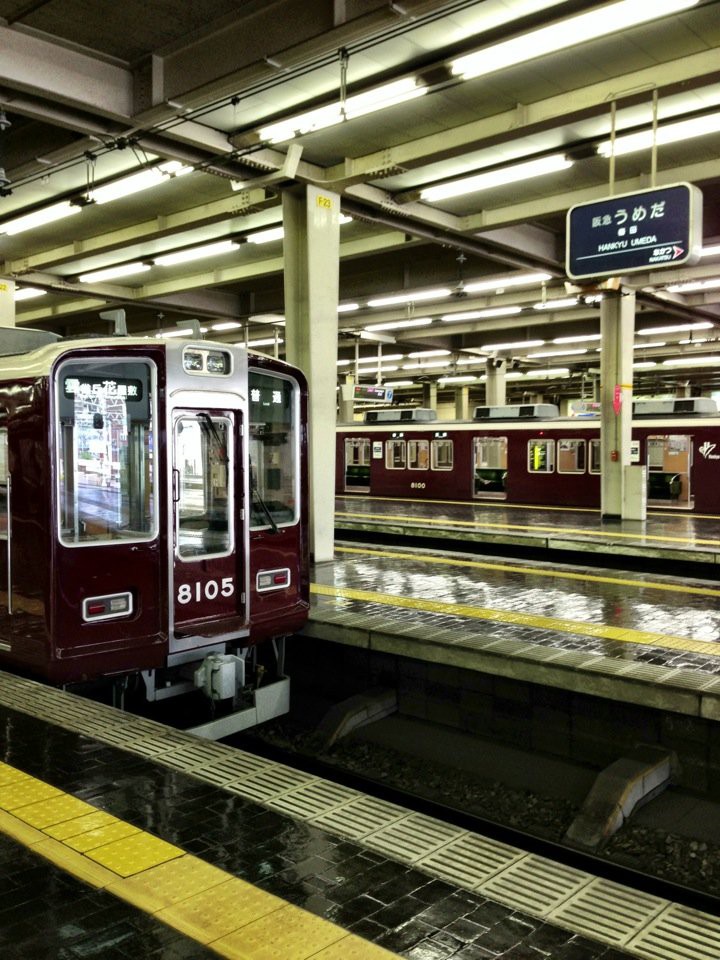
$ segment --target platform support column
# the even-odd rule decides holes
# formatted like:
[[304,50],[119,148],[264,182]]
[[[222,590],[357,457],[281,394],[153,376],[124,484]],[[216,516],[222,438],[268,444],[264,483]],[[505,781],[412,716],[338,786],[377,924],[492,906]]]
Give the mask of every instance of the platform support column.
[[486,403],[489,405],[505,405],[506,401],[506,361],[499,359],[488,359],[486,362]]
[[606,517],[623,517],[623,501],[624,469],[630,463],[630,449],[632,418],[632,375],[635,299],[634,291],[606,291],[601,304],[601,384],[600,389],[601,417],[601,514]]
[[334,498],[335,470],[327,468],[334,462],[336,415],[339,266],[339,226],[340,200],[338,194],[308,186],[300,189],[283,191],[285,330],[287,360],[305,372],[309,382],[310,550],[315,562],[332,561],[334,548]]
[[430,381],[422,384],[423,396],[422,405],[426,408],[436,410],[437,408],[437,381]]
[[13,280],[0,277],[0,328],[7,327],[15,327],[15,284]]
[[469,405],[469,388],[466,384],[455,389],[455,416],[456,420],[466,420],[470,418]]
[[354,418],[354,398],[355,374],[346,374],[340,390],[340,397],[338,411],[338,418],[340,422],[347,423],[352,422]]

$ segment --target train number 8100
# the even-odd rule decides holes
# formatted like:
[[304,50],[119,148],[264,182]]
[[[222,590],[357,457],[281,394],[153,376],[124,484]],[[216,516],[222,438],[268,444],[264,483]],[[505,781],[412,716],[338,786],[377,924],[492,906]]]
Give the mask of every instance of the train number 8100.
[[183,584],[178,587],[177,600],[178,604],[186,604],[193,601],[198,602],[205,600],[213,601],[220,596],[225,597],[231,597],[235,590],[234,580],[230,577],[224,577],[220,583],[214,579],[203,582],[197,581],[193,584]]

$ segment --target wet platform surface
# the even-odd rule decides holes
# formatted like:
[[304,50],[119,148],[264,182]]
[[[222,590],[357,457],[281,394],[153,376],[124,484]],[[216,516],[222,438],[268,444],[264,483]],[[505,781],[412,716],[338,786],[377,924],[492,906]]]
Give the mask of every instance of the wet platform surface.
[[387,533],[406,538],[430,537],[445,540],[462,550],[462,543],[514,546],[553,553],[564,551],[709,564],[720,564],[720,517],[649,508],[645,522],[603,518],[598,510],[512,505],[497,500],[469,503],[357,497],[336,497],[335,530]]
[[[607,942],[608,937],[631,940],[663,936],[682,918],[694,925],[706,915],[610,884],[602,885],[602,896],[633,904],[632,915],[608,926],[600,943],[592,928],[584,935],[532,915],[387,856],[377,848],[326,831],[306,821],[243,797],[253,775],[236,776],[248,762],[240,752],[173,731],[61,693],[0,674],[0,772],[10,785],[19,770],[34,779],[34,791],[54,790],[55,815],[45,816],[45,806],[0,786],[0,943],[6,960],[63,960],[161,957],[170,960],[218,955],[262,960],[370,960],[388,950],[412,960],[547,960],[609,960],[648,955],[641,946],[629,951]],[[280,923],[266,922],[263,939],[226,932],[238,926],[249,895],[223,898],[214,892],[239,881],[231,878],[210,890],[194,913],[209,945],[194,941],[157,919],[193,901],[192,891],[162,890],[162,883],[145,883],[157,917],[126,902],[142,884],[143,872],[127,865],[114,868],[131,884],[83,882],[37,853],[58,840],[23,841],[7,834],[10,821],[20,825],[19,836],[44,830],[49,837],[78,837],[74,817],[58,815],[59,806],[87,803],[131,826],[131,840],[146,830],[164,851],[158,872],[174,864],[183,851],[194,855],[205,871],[220,869],[287,903],[301,907],[314,923],[319,917],[343,928],[332,945],[313,947],[301,929],[292,938]],[[552,893],[561,908],[582,898],[598,881],[573,869]],[[74,845],[106,870],[122,840],[97,844],[92,840]],[[395,822],[409,825],[410,848],[432,821],[393,807]],[[430,849],[462,843],[473,841],[465,831],[451,830]],[[56,716],[72,730],[32,715],[36,705],[41,714]],[[495,845],[491,875],[500,871],[500,845]],[[474,861],[487,872],[478,838]],[[517,854],[504,847],[511,869],[516,868]],[[276,788],[276,805],[293,790]],[[194,767],[194,775],[174,768],[181,762]],[[127,749],[119,749],[107,740],[127,740]],[[526,868],[539,869],[540,858],[530,858]],[[158,910],[165,897],[175,906]],[[225,789],[209,781],[229,779]],[[23,701],[19,712],[7,703]],[[301,775],[293,789],[304,789]],[[517,877],[509,892],[523,885]],[[712,932],[720,945],[720,927]]]
[[487,559],[422,549],[397,550],[337,543],[334,563],[318,565],[313,572],[313,604],[308,632],[324,639],[343,636],[342,642],[424,659],[441,660],[440,647],[448,664],[508,675],[535,682],[577,683],[568,673],[585,675],[584,692],[602,695],[606,682],[615,684],[614,696],[695,715],[720,718],[720,584],[713,581],[536,562]]

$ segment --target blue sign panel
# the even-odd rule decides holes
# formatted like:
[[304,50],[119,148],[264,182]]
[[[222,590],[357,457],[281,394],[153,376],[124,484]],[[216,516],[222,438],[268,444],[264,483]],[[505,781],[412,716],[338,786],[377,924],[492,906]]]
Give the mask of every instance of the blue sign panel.
[[569,210],[567,216],[566,271],[571,279],[597,278],[692,263],[698,259],[702,242],[702,195],[698,188],[686,183],[672,185],[576,205]]

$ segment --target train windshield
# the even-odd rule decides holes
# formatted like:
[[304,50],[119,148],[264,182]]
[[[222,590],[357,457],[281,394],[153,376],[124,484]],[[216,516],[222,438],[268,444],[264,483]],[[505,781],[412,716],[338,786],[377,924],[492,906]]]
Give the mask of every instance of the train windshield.
[[297,522],[299,506],[299,461],[298,438],[296,426],[298,417],[298,388],[295,382],[285,377],[252,369],[249,376],[250,392],[250,406],[251,526],[272,528]]
[[67,545],[94,544],[118,540],[146,540],[155,537],[157,528],[157,509],[154,420],[155,393],[153,365],[146,361],[93,359],[67,361],[58,368],[56,402],[58,457],[58,509],[61,541]]

